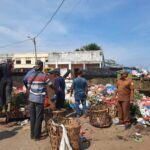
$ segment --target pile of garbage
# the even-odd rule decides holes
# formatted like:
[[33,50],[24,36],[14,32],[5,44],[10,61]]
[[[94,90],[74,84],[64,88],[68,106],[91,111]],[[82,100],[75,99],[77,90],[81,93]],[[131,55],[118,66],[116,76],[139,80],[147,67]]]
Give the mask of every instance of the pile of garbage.
[[[103,101],[106,103],[112,103],[113,99],[113,96],[116,90],[116,86],[109,84],[104,85],[100,84],[98,85],[89,85],[88,90],[87,101],[86,103],[87,107],[88,107],[92,105],[97,104]],[[70,104],[68,105],[72,108],[75,108],[75,101],[74,96],[70,97],[70,93],[66,93],[66,102]],[[82,108],[82,107],[81,103],[79,107]],[[113,103],[114,105],[114,102]]]
[[18,88],[14,87],[13,86],[12,99],[12,106],[16,108],[24,107],[26,105],[27,101],[27,99],[26,90],[24,86]]
[[131,73],[132,77],[136,77],[140,78],[141,77],[150,79],[150,70],[146,69],[141,68],[143,69],[141,69],[137,68],[139,69],[134,68],[136,69],[131,69],[127,68],[129,69],[124,69],[129,72],[130,75]]
[[150,125],[150,97],[147,97],[143,94],[141,94],[137,91],[136,90],[135,97],[136,98],[137,96],[137,99],[135,99],[135,103],[136,106],[138,106],[140,112],[141,118],[140,115],[137,119],[138,122],[142,124],[145,124]]
[[[89,106],[94,105],[101,103],[99,102],[103,102],[110,105],[116,105],[116,99],[114,99],[114,95],[116,90],[116,86],[111,84],[105,84],[107,85],[99,84],[97,85],[95,84],[91,85],[89,85],[88,90],[87,103],[87,107],[91,107]],[[143,123],[147,124],[145,123],[150,124],[150,97],[146,97],[145,95],[140,93],[137,91],[135,91],[133,107],[132,105],[131,110],[131,115],[132,113],[134,117],[141,122],[141,117],[142,119],[142,123],[145,122]],[[67,93],[66,98],[68,103],[71,108],[75,108],[75,100],[73,96],[71,98],[69,93],[68,95]],[[80,105],[80,108],[82,108],[82,105]]]
[[93,85],[89,86],[88,98],[87,98],[91,104],[99,104],[97,103],[104,101],[102,102],[108,103],[106,102],[111,103],[112,103],[114,94],[116,90],[116,86],[109,84],[104,85],[100,84],[101,85]]

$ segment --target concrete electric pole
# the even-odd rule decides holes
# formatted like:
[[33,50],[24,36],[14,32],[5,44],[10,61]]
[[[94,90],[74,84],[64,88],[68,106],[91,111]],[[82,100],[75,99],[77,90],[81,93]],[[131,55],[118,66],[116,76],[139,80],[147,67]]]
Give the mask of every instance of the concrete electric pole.
[[35,58],[35,63],[37,60],[37,52],[36,45],[36,41],[35,37],[33,38],[30,37],[30,36],[26,36],[31,40],[32,40],[32,41],[34,45]]

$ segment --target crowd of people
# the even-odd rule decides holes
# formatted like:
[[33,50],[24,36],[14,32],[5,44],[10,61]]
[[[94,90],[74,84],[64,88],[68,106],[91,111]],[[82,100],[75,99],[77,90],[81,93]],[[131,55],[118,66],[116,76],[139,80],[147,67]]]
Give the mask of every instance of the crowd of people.
[[[32,69],[28,71],[24,77],[23,82],[27,90],[30,111],[30,115],[31,139],[38,140],[41,138],[41,133],[42,123],[44,116],[44,103],[45,97],[47,94],[47,87],[52,88],[50,89],[54,90],[55,96],[55,105],[56,109],[59,109],[64,108],[65,98],[65,78],[61,76],[59,67],[53,71],[54,77],[54,81],[52,82],[49,78],[48,74],[44,73],[43,70],[43,62],[38,60],[35,65]],[[116,98],[117,96],[117,103],[119,122],[118,124],[123,124],[125,125],[125,129],[127,129],[131,127],[130,116],[130,104],[131,106],[133,102],[134,88],[134,84],[132,80],[128,78],[128,74],[126,71],[122,71],[120,80],[117,81],[117,90],[114,96]],[[2,60],[0,63],[0,105],[2,109],[3,112],[10,111],[11,103],[11,95],[13,83],[12,79],[12,75],[13,63],[11,62]],[[77,69],[75,73],[75,75],[71,88],[70,93],[71,97],[74,92],[76,115],[79,119],[80,115],[87,116],[87,109],[86,102],[88,91],[88,84],[86,79],[82,77],[82,73],[83,73],[81,69]],[[81,103],[83,107],[82,114],[81,113],[79,107],[80,103]]]
[[[29,99],[28,97],[30,109],[30,115],[31,135],[31,139],[39,140],[41,136],[41,130],[42,122],[44,115],[44,100],[47,93],[46,87],[48,86],[54,90],[55,96],[56,102],[55,100],[56,109],[59,109],[64,108],[65,98],[65,79],[60,74],[60,69],[58,68],[53,71],[54,77],[55,78],[53,83],[49,79],[48,75],[42,72],[43,68],[43,62],[41,61],[37,61],[35,66],[26,74],[23,80],[23,82],[29,93]],[[81,76],[83,71],[79,70],[76,73],[76,77],[72,85],[71,92],[71,96],[74,90],[75,96],[77,117],[81,116],[80,115],[79,107],[80,101],[82,102],[83,106],[83,113],[86,114],[87,110],[86,105],[87,85],[87,81]]]

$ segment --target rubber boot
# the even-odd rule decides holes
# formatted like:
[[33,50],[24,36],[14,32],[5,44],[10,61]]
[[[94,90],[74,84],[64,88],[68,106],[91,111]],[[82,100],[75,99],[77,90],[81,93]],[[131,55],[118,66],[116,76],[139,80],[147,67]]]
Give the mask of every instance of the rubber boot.
[[11,108],[11,103],[8,103],[7,108],[7,112],[10,112]]

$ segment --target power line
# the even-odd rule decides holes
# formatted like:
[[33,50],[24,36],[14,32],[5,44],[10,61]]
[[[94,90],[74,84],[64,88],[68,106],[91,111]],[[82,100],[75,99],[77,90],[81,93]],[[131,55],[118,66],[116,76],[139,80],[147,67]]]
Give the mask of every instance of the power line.
[[65,1],[66,0],[62,0],[62,1],[55,11],[54,12],[51,17],[48,21],[40,31],[35,37],[36,38],[44,31],[51,22],[52,21],[54,17],[57,13]]
[[78,0],[76,4],[74,6],[73,4],[72,10],[71,8],[67,16],[66,16],[62,19],[66,20],[68,17],[75,9],[81,2],[81,0]]
[[[62,1],[55,11],[54,12],[51,17],[48,21],[36,36],[33,37],[33,39],[37,38],[47,27],[51,22],[57,13],[58,12],[65,1],[66,0],[62,0]],[[15,45],[23,43],[30,40],[31,39],[27,39],[25,40],[16,42],[4,45],[1,45],[0,48],[5,48]]]
[[30,40],[31,39],[27,39],[25,40],[19,41],[12,43],[4,45],[1,45],[0,48],[5,48],[15,45],[19,44],[24,43]]

